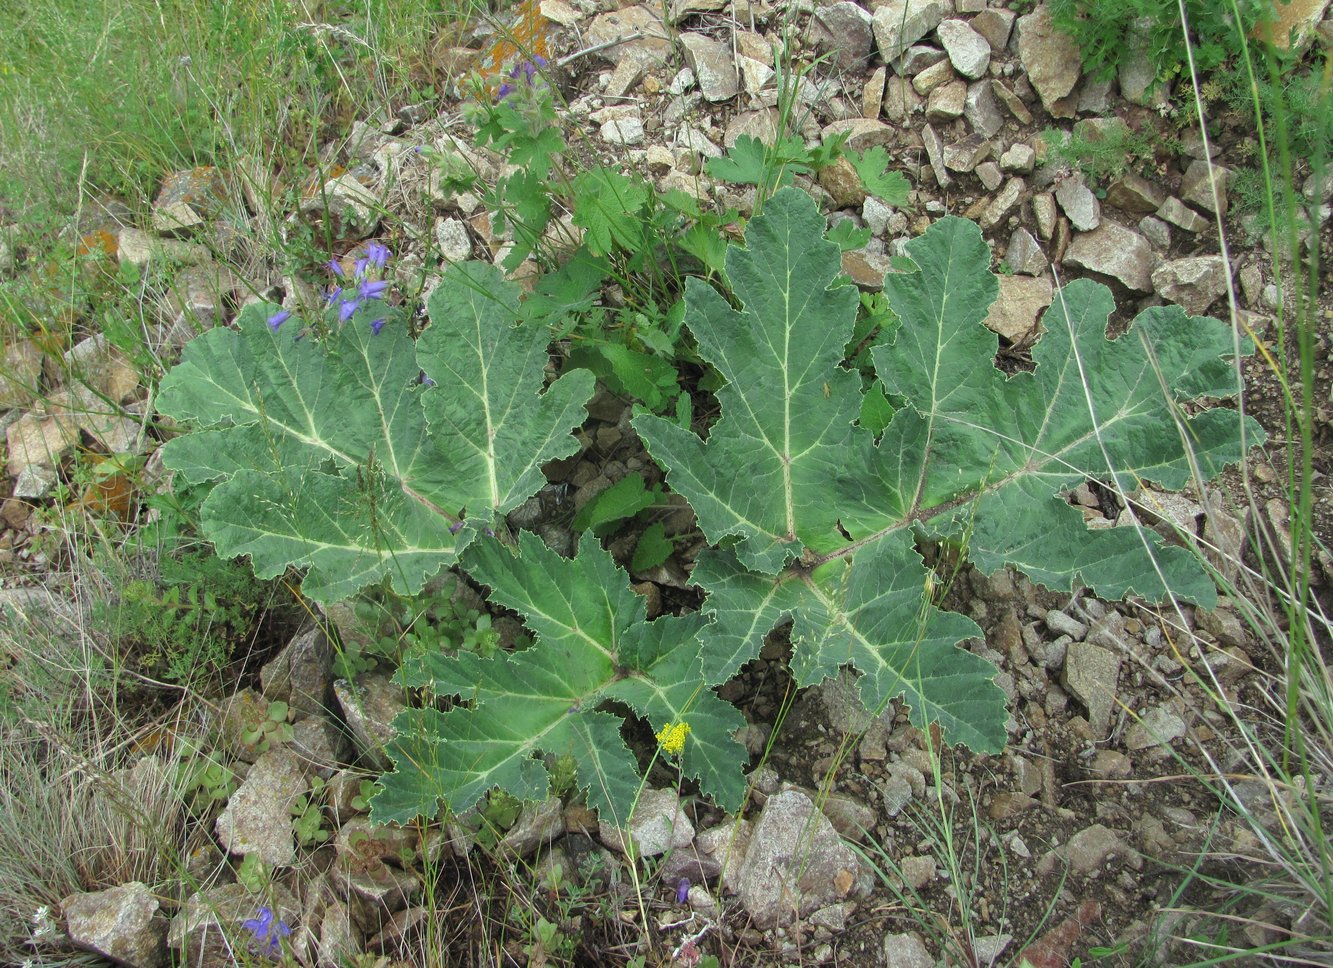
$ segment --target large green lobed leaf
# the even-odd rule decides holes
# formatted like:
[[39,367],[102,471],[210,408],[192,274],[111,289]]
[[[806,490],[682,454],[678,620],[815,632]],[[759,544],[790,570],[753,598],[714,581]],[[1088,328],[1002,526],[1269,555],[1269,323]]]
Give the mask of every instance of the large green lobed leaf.
[[485,660],[471,653],[420,656],[400,668],[399,682],[436,696],[456,696],[471,703],[442,713],[430,708],[401,713],[394,723],[398,735],[387,749],[396,769],[383,777],[372,811],[377,821],[406,821],[442,800],[455,812],[465,810],[494,786],[527,801],[546,797],[548,776],[538,755],[574,756],[580,785],[602,816],[625,819],[642,783],[637,763],[620,736],[621,716],[602,707],[609,702],[620,702],[648,720],[654,731],[682,723],[691,728],[680,760],[684,774],[697,779],[703,792],[728,809],[737,809],[743,799],[745,751],[731,736],[745,722],[738,711],[703,685],[697,640],[705,621],[701,615],[660,617],[647,622],[645,600],[630,590],[628,577],[587,531],[573,560],[561,558],[530,533],[520,531],[516,552],[493,538],[481,540],[466,550],[461,563],[474,578],[491,588],[491,600],[521,613],[537,641],[526,650]]
[[472,264],[450,267],[428,302],[431,324],[415,342],[397,315],[375,336],[364,309],[323,341],[302,333],[295,319],[272,332],[265,321],[276,306],[248,306],[234,329],[218,328],[187,345],[181,362],[163,380],[158,405],[162,413],[200,428],[167,443],[164,462],[191,482],[216,482],[201,511],[204,530],[225,558],[248,553],[259,576],[270,577],[290,567],[308,567],[303,591],[317,601],[335,601],[389,575],[397,592],[412,594],[480,532],[541,487],[540,465],[578,449],[570,431],[583,422],[594,379],[585,370],[568,372],[542,393],[548,336],[544,327],[517,327],[517,290],[489,266]]
[[[687,497],[715,550],[701,556],[691,580],[709,593],[705,610],[713,619],[702,660],[708,683],[723,682],[757,653],[768,631],[790,619],[797,681],[811,685],[848,663],[859,669],[862,701],[872,710],[903,696],[916,723],[938,722],[951,740],[992,752],[1004,746],[1006,709],[991,666],[958,645],[981,632],[970,620],[935,607],[929,575],[914,545],[925,534],[960,542],[985,573],[1009,563],[1051,588],[1068,589],[1078,581],[1105,597],[1177,595],[1210,605],[1214,587],[1192,555],[1137,527],[1090,531],[1060,493],[1089,478],[1134,488],[1142,479],[1177,488],[1187,480],[1192,460],[1207,477],[1241,457],[1239,414],[1193,405],[1188,417],[1178,404],[1236,394],[1231,335],[1222,324],[1168,307],[1146,311],[1117,341],[1105,338],[1111,294],[1097,283],[1077,282],[1060,291],[1035,351],[1036,371],[1007,376],[992,365],[998,338],[981,324],[998,290],[979,229],[961,218],[943,218],[907,247],[915,270],[888,275],[884,290],[901,323],[893,340],[872,351],[877,375],[893,398],[904,401],[879,438],[859,426],[859,378],[839,364],[855,319],[856,290],[835,282],[841,266],[836,246],[822,240],[824,222],[810,197],[786,188],[749,224],[745,246],[728,250],[727,273],[739,311],[706,285],[690,280],[686,316],[701,353],[727,380],[718,396],[722,414],[704,440],[653,414],[639,414],[633,423],[673,489]],[[1246,431],[1255,442],[1263,436],[1251,420]]]

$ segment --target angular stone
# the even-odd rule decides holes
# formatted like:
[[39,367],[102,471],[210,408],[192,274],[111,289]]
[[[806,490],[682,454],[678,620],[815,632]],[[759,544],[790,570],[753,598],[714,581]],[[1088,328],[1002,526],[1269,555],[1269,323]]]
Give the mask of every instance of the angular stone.
[[942,143],[938,135],[930,124],[925,124],[922,129],[922,139],[927,158],[939,188],[947,188],[952,184],[953,180],[946,170],[944,163],[944,151]]
[[882,104],[884,117],[899,125],[909,123],[913,120],[913,116],[922,112],[924,108],[924,101],[907,79],[895,75],[887,77]]
[[984,138],[991,138],[1000,130],[1004,122],[989,80],[983,80],[970,85],[968,89],[963,112],[974,133]]
[[889,257],[885,254],[872,252],[862,249],[842,253],[842,263],[843,269],[857,286],[865,291],[882,291],[884,278],[892,267]]
[[888,933],[883,940],[884,968],[934,968],[936,962],[919,936],[914,933]]
[[694,826],[684,811],[675,790],[646,788],[640,795],[626,831],[607,818],[598,819],[600,839],[608,846],[623,853],[627,852],[631,842],[637,857],[651,857],[688,846],[694,839]]
[[349,172],[326,182],[321,190],[302,204],[301,210],[304,215],[331,220],[335,230],[344,237],[358,240],[366,238],[374,233],[379,224],[384,201],[374,191]]
[[[665,64],[672,57],[673,49],[668,30],[664,25],[659,10],[648,4],[641,4],[599,14],[588,26],[584,36],[587,48],[605,46],[602,56],[609,61],[617,61],[631,50],[657,65]],[[624,43],[616,43],[637,34],[637,38]]]
[[1106,200],[1108,204],[1134,214],[1154,213],[1165,201],[1167,196],[1158,185],[1136,174],[1128,173],[1113,181],[1107,188]]
[[1078,94],[1077,107],[1077,113],[1084,114],[1102,115],[1109,111],[1111,91],[1114,83],[1111,78],[1100,79],[1095,77],[1090,77],[1084,83]]
[[797,790],[788,790],[770,796],[756,825],[739,876],[737,888],[741,900],[757,926],[764,930],[784,923],[794,916],[807,916],[820,908],[847,898],[858,880],[860,866],[856,854],[845,845],[830,822],[820,813],[808,796]]
[[1033,116],[1024,102],[1010,87],[999,81],[992,81],[992,88],[993,92],[997,98],[1014,117],[1023,124],[1032,124]]
[[519,818],[499,842],[500,851],[519,857],[525,857],[562,836],[565,831],[563,804],[559,797],[551,797],[540,803],[525,803]]
[[933,90],[927,99],[926,115],[927,120],[933,123],[943,123],[956,119],[962,115],[967,92],[966,83],[961,80],[954,80]]
[[1002,51],[1007,47],[1017,14],[1009,9],[991,7],[980,12],[971,22],[971,27],[986,39],[992,51]]
[[944,164],[951,170],[964,173],[973,171],[978,164],[990,156],[991,143],[980,135],[972,134],[946,147],[944,153]]
[[1054,196],[1050,193],[1040,193],[1033,196],[1032,203],[1033,213],[1036,221],[1039,238],[1049,241],[1053,237],[1057,221],[1058,213]]
[[1055,195],[1057,201],[1069,219],[1072,226],[1078,231],[1087,232],[1097,228],[1101,221],[1100,202],[1079,176],[1064,179],[1056,186]]
[[1164,251],[1169,248],[1171,241],[1170,227],[1163,221],[1152,216],[1144,216],[1138,223],[1138,230],[1155,248]]
[[862,98],[862,116],[871,119],[878,119],[881,112],[884,98],[887,75],[886,68],[880,67],[872,71],[863,87]]
[[244,855],[256,854],[264,863],[277,867],[290,865],[295,858],[291,812],[291,805],[309,786],[304,765],[292,750],[277,748],[261,754],[238,789],[232,795],[216,822],[216,831],[220,842],[230,853]]
[[212,166],[201,166],[193,169],[171,173],[165,176],[152,207],[152,223],[155,231],[165,234],[183,234],[197,228],[220,213],[226,198],[226,184],[219,169]]
[[837,208],[852,208],[861,206],[866,199],[866,193],[859,176],[851,162],[840,156],[837,160],[821,169],[818,175],[819,184],[828,192]]
[[1020,227],[1013,232],[1006,247],[1005,260],[1014,272],[1025,275],[1038,276],[1044,275],[1049,266],[1049,261],[1041,249],[1038,242],[1027,229]]
[[937,88],[955,79],[956,75],[950,63],[945,59],[922,70],[912,77],[912,87],[919,94],[923,96],[929,95]]
[[1176,197],[1169,197],[1159,208],[1156,213],[1159,218],[1188,232],[1196,234],[1208,230],[1211,224],[1208,220],[1188,207]]
[[630,146],[642,144],[645,138],[645,132],[643,122],[637,118],[613,119],[602,124],[600,131],[601,138],[609,144]]
[[211,261],[211,254],[205,246],[187,241],[157,238],[135,228],[126,227],[119,230],[117,245],[117,257],[120,262],[130,264],[143,271],[153,264],[174,263],[182,265],[198,265]]
[[1274,19],[1270,22],[1263,22],[1256,26],[1254,36],[1272,42],[1276,48],[1285,50],[1292,46],[1293,37],[1297,49],[1303,47],[1317,28],[1329,7],[1330,0],[1288,0],[1274,4]]
[[8,462],[7,471],[11,476],[18,477],[30,466],[53,468],[58,465],[63,457],[78,442],[78,423],[70,414],[42,415],[34,413],[26,413],[6,429]]
[[1121,661],[1119,656],[1103,648],[1083,642],[1073,642],[1068,645],[1063,670],[1063,685],[1070,694],[1087,708],[1089,724],[1095,738],[1105,738],[1108,734],[1111,712],[1114,707]]
[[1169,302],[1178,304],[1190,315],[1202,315],[1214,301],[1225,293],[1227,284],[1225,263],[1221,255],[1212,255],[1179,259],[1164,263],[1152,273],[1152,284],[1158,295]]
[[685,51],[686,61],[693,70],[700,90],[706,100],[716,103],[734,98],[739,90],[739,74],[732,52],[717,41],[698,33],[687,32],[680,35],[679,40]]
[[848,72],[861,68],[870,56],[874,42],[873,18],[870,12],[858,4],[845,0],[840,0],[830,5],[816,8],[814,16],[829,32],[835,40],[832,60],[840,72]]
[[1053,288],[1048,279],[1025,276],[998,275],[999,294],[984,322],[985,326],[1015,344],[1028,341],[1039,332],[1038,320],[1041,314],[1052,302]]
[[877,46],[884,61],[891,64],[900,58],[910,46],[930,33],[952,10],[952,5],[946,0],[889,0],[874,11],[873,30]]
[[[1228,207],[1227,187],[1231,172],[1228,168],[1204,160],[1196,159],[1190,163],[1182,177],[1180,196],[1182,200],[1214,215],[1220,211],[1224,214]],[[1217,199],[1214,198],[1213,180],[1217,187]]]
[[989,203],[979,219],[979,223],[983,231],[989,231],[1000,224],[1018,204],[1027,184],[1023,179],[1015,177],[1010,179],[997,195]]
[[5,348],[3,362],[0,366],[0,410],[25,406],[37,397],[40,386],[44,356],[40,348],[31,340],[23,339],[10,344]]
[[334,701],[331,686],[332,645],[320,624],[314,624],[298,633],[278,655],[261,669],[260,677],[265,699],[286,701],[291,711],[297,719],[307,716],[326,715]]
[[343,679],[334,682],[334,692],[361,755],[378,769],[389,770],[391,766],[383,748],[395,735],[392,723],[397,714],[407,708],[402,688],[394,684],[386,674],[372,673],[359,677],[355,686]]
[[1043,2],[1032,12],[1017,20],[1019,58],[1031,84],[1049,113],[1056,117],[1069,117],[1072,113],[1058,104],[1072,92],[1080,77],[1081,57],[1078,46],[1072,38],[1055,28],[1049,9]]
[[897,68],[901,75],[907,77],[914,77],[929,68],[947,59],[947,54],[939,48],[927,45],[914,45],[908,49],[898,63]]
[[760,93],[776,75],[775,70],[769,64],[750,57],[737,54],[736,61],[743,89],[748,94],[755,95]]
[[1186,735],[1187,725],[1184,719],[1176,713],[1165,707],[1157,706],[1146,711],[1126,729],[1124,740],[1125,748],[1131,752],[1155,746],[1169,747],[1174,741]]
[[130,882],[107,890],[70,896],[60,902],[70,940],[79,948],[90,951],[130,968],[162,968],[168,963],[166,945],[168,921],[159,911],[159,902],[141,882]]
[[1064,261],[1069,264],[1113,278],[1130,289],[1144,293],[1152,291],[1151,273],[1155,265],[1155,257],[1149,243],[1138,233],[1110,219],[1104,219],[1095,231],[1077,234],[1065,254]]
[[473,242],[465,224],[457,218],[442,218],[436,222],[434,233],[440,256],[445,262],[452,263],[467,261],[472,256]]
[[1032,172],[1035,166],[1035,152],[1030,145],[1019,141],[1013,145],[1000,156],[999,163],[1002,170],[1007,172],[1021,174],[1028,174]]
[[994,191],[1002,184],[1004,177],[998,165],[990,160],[977,166],[975,173],[981,182],[984,189],[988,192]]
[[955,19],[945,19],[937,26],[937,37],[947,53],[950,61],[957,72],[970,80],[976,80],[985,76],[991,57],[991,47],[987,40],[964,21]]

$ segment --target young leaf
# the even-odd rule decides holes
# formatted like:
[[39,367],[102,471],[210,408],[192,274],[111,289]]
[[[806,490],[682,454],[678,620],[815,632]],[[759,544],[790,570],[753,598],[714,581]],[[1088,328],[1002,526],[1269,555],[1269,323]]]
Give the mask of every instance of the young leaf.
[[770,146],[749,135],[741,135],[725,156],[708,160],[705,167],[706,173],[715,178],[735,184],[766,185],[776,172],[780,174],[777,186],[788,185],[794,174],[809,172],[810,155],[803,142],[798,136],[787,136]]
[[863,152],[848,152],[846,156],[861,180],[867,192],[879,198],[890,206],[898,207],[907,204],[910,184],[901,172],[888,170],[891,160],[886,150],[881,146],[873,146]]
[[585,229],[584,241],[590,252],[598,256],[605,256],[616,248],[637,253],[649,243],[645,238],[643,210],[653,194],[650,186],[638,178],[632,178],[607,168],[595,168],[577,175],[573,180],[574,203],[573,222]]
[[[242,313],[236,329],[217,328],[187,345],[181,363],[163,379],[159,401],[161,413],[202,427],[165,444],[164,462],[189,482],[216,482],[200,510],[204,529],[224,558],[248,553],[259,577],[273,577],[289,567],[309,567],[302,590],[316,601],[336,601],[388,575],[399,594],[412,595],[476,534],[476,526],[454,531],[461,509],[478,528],[515,507],[542,486],[541,464],[578,448],[569,432],[585,418],[583,406],[594,390],[591,373],[571,371],[540,395],[546,356],[546,330],[515,327],[517,292],[492,267],[451,266],[430,299],[431,325],[415,345],[400,322],[375,333],[356,318],[323,341],[301,336],[294,321],[275,332],[265,323],[274,306],[251,306]],[[422,369],[439,385],[423,389],[419,379]]]
[[431,708],[402,712],[393,723],[398,736],[387,747],[396,770],[380,778],[383,789],[371,803],[374,820],[406,822],[442,798],[455,813],[466,809],[495,786],[524,801],[546,797],[549,779],[538,753],[573,756],[579,784],[605,818],[625,818],[642,782],[636,762],[619,735],[621,720],[605,703],[621,703],[647,719],[655,731],[681,722],[692,729],[682,755],[682,769],[725,809],[736,809],[744,796],[745,749],[731,737],[744,718],[702,683],[697,637],[706,622],[701,615],[664,616],[648,623],[644,599],[630,591],[628,578],[590,533],[584,533],[576,559],[563,559],[530,533],[519,532],[517,555],[494,539],[476,543],[463,555],[463,565],[476,580],[491,587],[491,599],[523,614],[537,641],[530,649],[485,659],[464,651],[450,657],[435,652],[406,662],[397,676],[403,685],[472,702],[441,713]]
[[859,228],[849,219],[841,219],[827,232],[827,240],[837,245],[841,251],[848,251],[866,246],[871,237],[871,230],[867,228]]
[[636,545],[631,564],[631,572],[640,573],[656,567],[664,563],[674,550],[674,543],[666,537],[664,524],[659,521],[653,523],[644,531]]
[[582,507],[574,519],[572,527],[577,531],[592,529],[596,532],[604,525],[629,518],[653,504],[656,498],[655,492],[647,490],[642,474],[631,473],[595,496]]
[[[1088,478],[1181,486],[1192,463],[1209,476],[1240,457],[1240,417],[1232,410],[1179,407],[1198,398],[1222,398],[1236,393],[1229,332],[1213,320],[1191,319],[1174,307],[1149,310],[1117,341],[1104,337],[1112,300],[1103,286],[1079,281],[1062,290],[1035,351],[1036,372],[1007,376],[992,365],[998,338],[981,324],[998,290],[979,229],[962,219],[944,218],[908,246],[912,271],[888,275],[885,296],[902,325],[871,352],[886,394],[908,404],[892,414],[878,444],[871,429],[853,425],[862,413],[859,375],[839,366],[854,323],[855,291],[828,288],[840,269],[837,248],[819,238],[822,220],[810,197],[792,188],[777,193],[747,231],[747,248],[732,247],[726,264],[740,313],[706,285],[687,288],[687,319],[703,356],[727,381],[717,394],[722,414],[704,441],[663,418],[640,413],[633,424],[675,490],[688,498],[709,541],[724,547],[700,556],[691,580],[707,591],[706,611],[713,616],[703,663],[708,682],[722,682],[756,654],[768,630],[790,618],[797,683],[816,683],[848,661],[861,671],[860,695],[870,710],[904,695],[917,725],[938,722],[951,740],[992,752],[1004,746],[1006,710],[992,667],[956,644],[981,632],[969,619],[938,610],[916,542],[922,533],[959,541],[986,574],[1008,562],[1049,586],[1066,590],[1079,580],[1103,596],[1178,594],[1208,605],[1215,594],[1205,572],[1189,554],[1136,527],[1090,531],[1060,493]],[[1257,424],[1248,422],[1251,440],[1263,439]]]

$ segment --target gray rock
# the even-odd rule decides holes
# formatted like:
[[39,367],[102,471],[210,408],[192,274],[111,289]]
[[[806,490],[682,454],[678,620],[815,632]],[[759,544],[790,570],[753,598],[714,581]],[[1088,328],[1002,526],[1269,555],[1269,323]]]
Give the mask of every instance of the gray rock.
[[1108,204],[1134,214],[1154,213],[1168,197],[1160,187],[1142,176],[1132,173],[1127,173],[1114,181],[1108,186],[1106,200]]
[[1208,220],[1191,209],[1176,197],[1169,197],[1159,208],[1156,213],[1159,218],[1188,232],[1197,233],[1207,231],[1211,224]]
[[630,820],[627,831],[606,818],[599,818],[599,831],[601,839],[607,846],[624,853],[628,852],[627,833],[637,857],[651,857],[688,846],[694,839],[694,827],[682,807],[678,796],[673,789],[643,789]]
[[944,164],[944,149],[940,138],[931,125],[927,124],[922,127],[922,138],[928,161],[937,184],[941,188],[947,188],[952,184],[953,178],[948,173]]
[[946,60],[947,54],[939,48],[927,45],[914,45],[907,50],[897,66],[901,74],[906,77],[914,77],[929,68]]
[[62,900],[61,905],[70,939],[79,948],[93,952],[130,968],[158,968],[167,964],[166,942],[168,922],[159,909],[159,902],[141,882],[130,882],[119,886],[96,892],[73,895]]
[[361,942],[363,935],[352,915],[352,911],[346,903],[335,900],[325,911],[320,921],[318,949],[318,968],[339,968],[344,965],[353,964],[362,953]]
[[984,138],[991,138],[1003,127],[1003,118],[993,92],[992,83],[988,80],[981,80],[968,87],[963,113],[974,133]]
[[1071,225],[1079,232],[1088,232],[1097,228],[1101,219],[1100,202],[1079,176],[1063,179],[1055,188],[1055,198],[1070,220]]
[[1126,750],[1135,751],[1155,746],[1169,747],[1174,741],[1186,735],[1187,725],[1184,719],[1172,710],[1162,706],[1156,706],[1144,712],[1140,718],[1129,726],[1125,733],[1124,742]]
[[972,19],[970,26],[985,38],[992,51],[1002,51],[1007,47],[1017,14],[1009,9],[991,7],[982,11]]
[[353,894],[376,907],[381,907],[390,912],[398,911],[408,907],[424,887],[421,877],[415,871],[401,868],[381,862],[352,866],[341,864],[334,867],[332,873],[341,890],[349,895]]
[[155,264],[174,263],[184,265],[199,265],[211,262],[211,253],[207,247],[197,243],[180,240],[158,238],[135,228],[124,227],[119,230],[117,255],[119,262],[129,263],[142,271]]
[[1138,230],[1156,249],[1163,250],[1169,249],[1171,238],[1170,227],[1163,221],[1153,216],[1144,216],[1138,223]]
[[961,80],[954,80],[931,91],[927,100],[926,111],[927,120],[933,123],[944,123],[960,117],[963,113],[967,90],[965,82]]
[[865,8],[848,0],[840,0],[836,3],[816,8],[814,17],[826,28],[835,40],[835,45],[832,50],[834,63],[842,73],[861,68],[870,56],[874,42],[873,17]]
[[[988,140],[975,133],[945,147],[944,158],[945,166],[954,171],[965,173],[973,171],[978,164],[989,157],[992,145]],[[1021,184],[1021,179],[1014,179]]]
[[947,15],[952,12],[952,5],[946,0],[891,0],[874,10],[873,29],[876,44],[885,62],[892,63],[900,58],[908,48],[934,30]]
[[1225,293],[1227,283],[1225,262],[1220,255],[1177,259],[1163,264],[1152,273],[1152,283],[1155,290],[1163,299],[1178,304],[1190,315],[1202,315],[1214,301]]
[[754,825],[750,820],[740,819],[711,828],[700,833],[695,841],[694,847],[706,865],[715,866],[720,872],[720,884],[723,889],[734,893],[740,881],[740,875],[752,837]]
[[[1182,200],[1212,214],[1225,213],[1228,207],[1227,187],[1230,179],[1231,172],[1228,168],[1197,159],[1190,163],[1182,177],[1180,196]],[[1217,199],[1214,198],[1213,185],[1215,180],[1217,188]]]
[[3,361],[0,365],[0,410],[23,407],[36,398],[40,388],[44,356],[40,348],[31,340],[24,339],[11,343],[5,348]]
[[388,675],[373,673],[360,677],[356,685],[341,679],[334,682],[334,692],[360,754],[377,769],[388,770],[391,766],[383,748],[395,735],[391,724],[396,715],[407,708],[400,686],[394,685]]
[[1131,858],[1136,856],[1118,833],[1100,824],[1095,824],[1078,832],[1064,845],[1056,849],[1056,855],[1069,864],[1070,873],[1080,876],[1087,876],[1100,869],[1102,865],[1116,857]]
[[1019,57],[1030,82],[1048,112],[1055,117],[1070,117],[1074,115],[1073,106],[1062,103],[1072,92],[1080,77],[1081,57],[1079,48],[1072,38],[1055,28],[1048,8],[1043,2],[1032,12],[1018,19],[1017,24]]
[[915,90],[909,80],[895,75],[887,77],[882,105],[884,117],[898,124],[908,123],[913,116],[922,112],[924,108],[924,101]]
[[1052,193],[1038,193],[1032,199],[1032,205],[1038,231],[1038,235],[1041,239],[1050,241],[1054,233],[1058,215],[1056,203]]
[[1021,98],[1009,87],[996,79],[993,83],[993,91],[998,99],[1002,102],[1012,116],[1024,125],[1033,123],[1033,116]]
[[306,716],[293,724],[290,747],[304,762],[310,771],[326,779],[332,776],[339,766],[352,758],[353,748],[351,741],[339,723],[327,716],[321,714]]
[[1044,275],[1049,267],[1049,262],[1037,241],[1027,229],[1020,227],[1013,232],[1006,247],[1005,260],[1014,272],[1025,275],[1038,276]]
[[331,684],[332,646],[322,626],[315,624],[298,633],[278,655],[262,668],[260,675],[263,695],[270,701],[277,700],[285,701],[296,718],[311,715],[324,715],[332,706],[333,698]]
[[738,895],[757,926],[764,930],[780,925],[794,916],[805,916],[823,907],[847,899],[858,879],[860,867],[856,854],[841,841],[833,827],[803,792],[788,789],[769,798],[757,823],[739,875]]
[[889,222],[894,213],[894,209],[873,196],[868,196],[862,206],[862,218],[874,237],[882,237],[888,229]]
[[946,59],[922,70],[912,78],[912,86],[915,91],[923,96],[931,93],[938,87],[956,79],[956,75],[950,63]]
[[326,182],[321,191],[302,204],[301,210],[304,215],[330,219],[339,234],[351,239],[363,239],[371,235],[379,225],[383,203],[374,191],[360,182],[354,174],[346,173]]
[[564,832],[563,804],[558,797],[551,797],[540,803],[526,803],[519,818],[501,840],[499,846],[501,850],[519,857],[525,857],[562,836]]
[[983,324],[1012,343],[1021,343],[1035,335],[1038,330],[1040,314],[1052,303],[1053,289],[1050,281],[1044,277],[1016,276],[1000,275],[998,279],[999,293]]
[[1086,635],[1088,630],[1087,626],[1060,610],[1053,609],[1046,612],[1045,622],[1048,628],[1055,633],[1067,635],[1076,640],[1082,640]]
[[935,959],[931,957],[923,941],[914,933],[890,933],[885,936],[883,943],[884,964],[886,968],[935,968]]
[[937,37],[947,53],[950,61],[957,72],[970,80],[976,80],[985,76],[991,57],[991,47],[987,40],[964,21],[955,19],[945,19],[937,26]]
[[471,258],[473,245],[466,226],[459,218],[442,218],[437,221],[434,230],[435,239],[442,259],[449,263],[463,262]]
[[717,41],[698,33],[687,32],[680,35],[679,40],[685,51],[686,61],[693,70],[701,92],[706,100],[716,103],[734,98],[739,90],[739,73],[732,52]]
[[1155,257],[1149,243],[1140,234],[1109,219],[1103,219],[1098,228],[1090,232],[1077,234],[1066,253],[1064,261],[1069,264],[1113,278],[1130,289],[1144,293],[1152,291],[1151,273],[1155,265]]
[[631,117],[610,120],[602,124],[600,131],[601,138],[609,144],[613,144],[630,146],[642,144],[645,138],[645,132],[643,123],[640,119]]
[[1157,70],[1149,53],[1147,32],[1152,22],[1144,18],[1138,21],[1126,40],[1126,54],[1120,58],[1118,69],[1118,84],[1122,97],[1136,104],[1151,107],[1164,106],[1168,101],[1168,92],[1165,85],[1157,82]]
[[1090,77],[1085,82],[1079,92],[1077,104],[1077,113],[1084,114],[1103,115],[1109,110],[1111,93],[1114,83],[1112,78],[1102,78]]
[[1014,177],[1009,180],[1001,190],[991,201],[981,215],[979,223],[983,231],[989,231],[1000,224],[1018,204],[1026,187],[1025,181],[1021,178]]
[[[598,14],[587,27],[583,40],[589,48],[605,45],[603,56],[609,61],[617,61],[623,56],[641,56],[652,64],[664,64],[672,57],[673,49],[669,32],[663,23],[659,6],[640,4]],[[636,34],[641,36],[627,42],[617,43]]]
[[1104,738],[1108,732],[1111,712],[1114,707],[1121,660],[1119,656],[1098,646],[1080,642],[1069,644],[1066,654],[1063,672],[1063,686],[1088,709],[1088,721],[1095,736]]
[[244,855],[256,854],[264,863],[277,867],[290,865],[296,859],[290,810],[293,803],[309,786],[304,765],[296,753],[283,747],[261,754],[238,789],[232,795],[216,821],[216,832],[221,843],[230,853]]

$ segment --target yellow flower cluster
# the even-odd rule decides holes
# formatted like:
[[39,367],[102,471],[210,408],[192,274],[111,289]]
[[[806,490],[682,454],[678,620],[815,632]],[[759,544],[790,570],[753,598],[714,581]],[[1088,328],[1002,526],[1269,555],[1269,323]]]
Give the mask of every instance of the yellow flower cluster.
[[670,755],[676,755],[683,751],[686,739],[692,728],[687,723],[675,723],[664,727],[655,735],[662,750]]

